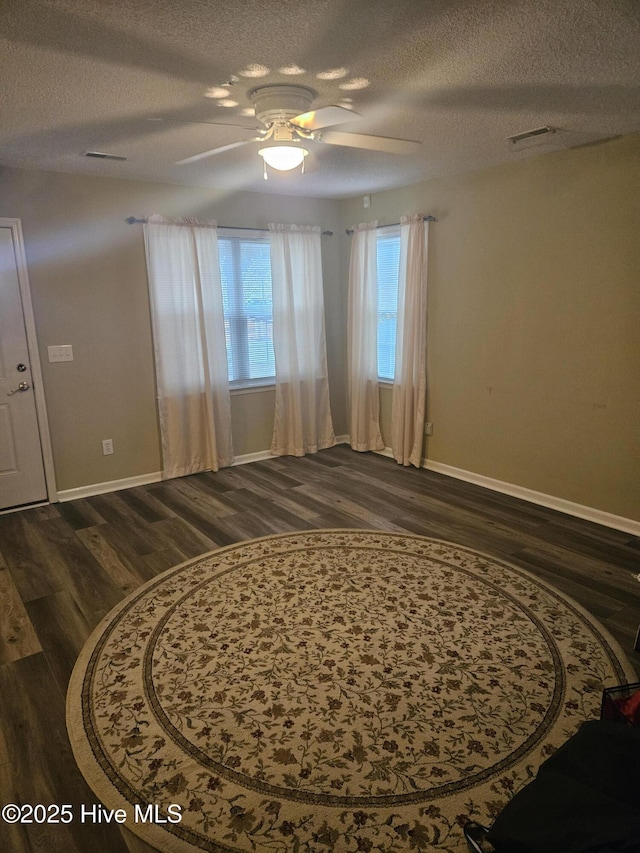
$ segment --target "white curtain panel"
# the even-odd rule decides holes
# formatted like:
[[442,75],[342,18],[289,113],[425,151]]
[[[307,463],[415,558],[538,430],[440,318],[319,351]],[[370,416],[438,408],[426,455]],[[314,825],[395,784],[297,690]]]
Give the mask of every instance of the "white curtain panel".
[[395,367],[395,375],[393,389],[391,443],[393,455],[397,462],[403,465],[421,466],[426,406],[427,305],[428,222],[423,221],[423,216],[417,214],[401,218],[401,235]]
[[207,470],[215,470],[233,464],[229,386],[216,223],[205,224],[190,220],[172,221],[153,215],[144,226],[145,244],[152,317],[158,405],[163,459],[163,478],[168,479]]
[[356,226],[352,235],[349,277],[347,340],[349,419],[350,445],[356,451],[383,450],[384,443],[380,432],[377,348],[378,304],[377,260],[377,221]]
[[301,456],[336,444],[331,417],[327,368],[321,254],[321,231],[319,227],[270,224],[271,264],[273,295],[273,337],[276,379],[276,401],[271,454]]

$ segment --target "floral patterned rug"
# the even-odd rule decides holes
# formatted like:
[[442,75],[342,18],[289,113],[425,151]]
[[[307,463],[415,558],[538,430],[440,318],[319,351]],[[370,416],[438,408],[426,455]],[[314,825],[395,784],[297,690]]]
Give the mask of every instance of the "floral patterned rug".
[[[575,602],[523,570],[458,545],[411,535],[344,530],[303,532],[264,538],[227,547],[169,570],[136,591],[111,612],[96,629],[77,662],[68,692],[68,728],[76,760],[91,787],[108,809],[125,808],[128,827],[164,853],[200,850],[269,853],[318,853],[322,851],[436,851],[462,853],[466,849],[461,827],[469,817],[487,823],[583,720],[598,717],[602,688],[635,678],[617,643]],[[149,805],[158,808],[155,822],[137,820]]]

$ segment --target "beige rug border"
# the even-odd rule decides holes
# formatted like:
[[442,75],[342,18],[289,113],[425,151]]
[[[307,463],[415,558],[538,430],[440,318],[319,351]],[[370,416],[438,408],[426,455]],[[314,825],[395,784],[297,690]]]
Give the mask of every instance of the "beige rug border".
[[[637,680],[636,672],[623,649],[607,628],[578,602],[564,592],[528,570],[494,555],[448,540],[397,531],[354,528],[322,528],[284,532],[245,540],[215,549],[166,569],[131,592],[102,618],[91,633],[78,656],[68,686],[66,700],[66,725],[73,755],[82,775],[99,801],[111,809],[125,808],[129,819],[132,815],[132,804],[120,795],[95,761],[85,734],[81,705],[72,705],[72,698],[80,696],[86,665],[106,628],[130,602],[163,579],[188,566],[251,543],[317,534],[383,535],[392,538],[407,538],[447,545],[480,556],[523,574],[547,589],[573,607],[597,630],[608,644],[621,666],[629,683]],[[128,819],[124,826],[144,842],[156,847],[162,853],[193,853],[197,848],[165,830],[162,826],[150,823],[136,823]],[[212,841],[211,850],[225,851],[232,849]]]

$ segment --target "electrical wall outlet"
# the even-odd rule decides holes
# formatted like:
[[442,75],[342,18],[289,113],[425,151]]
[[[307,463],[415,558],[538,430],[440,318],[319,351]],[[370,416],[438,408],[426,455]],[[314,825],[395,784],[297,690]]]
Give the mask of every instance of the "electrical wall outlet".
[[434,435],[433,434],[433,423],[431,422],[426,422],[425,425],[425,435],[430,436]]
[[113,439],[106,439],[102,441],[102,445],[103,455],[112,455],[114,452],[113,443]]

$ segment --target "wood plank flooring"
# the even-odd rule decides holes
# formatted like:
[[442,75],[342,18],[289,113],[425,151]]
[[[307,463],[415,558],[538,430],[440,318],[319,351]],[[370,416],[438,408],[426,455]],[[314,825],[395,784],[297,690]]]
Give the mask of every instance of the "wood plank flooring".
[[[520,565],[572,596],[609,629],[640,673],[640,654],[632,650],[640,618],[640,539],[424,470],[406,469],[379,455],[355,453],[343,445],[301,459],[285,457],[85,499],[0,516],[0,805],[11,802],[72,804],[77,815],[81,803],[89,805],[97,801],[74,764],[65,729],[65,693],[75,659],[93,627],[116,603],[142,583],[171,566],[221,546],[272,533],[321,528],[370,528],[409,532],[454,541]],[[130,833],[112,825],[81,823],[77,819],[67,826],[11,826],[0,822],[0,850],[10,853],[148,853],[152,849]]]

